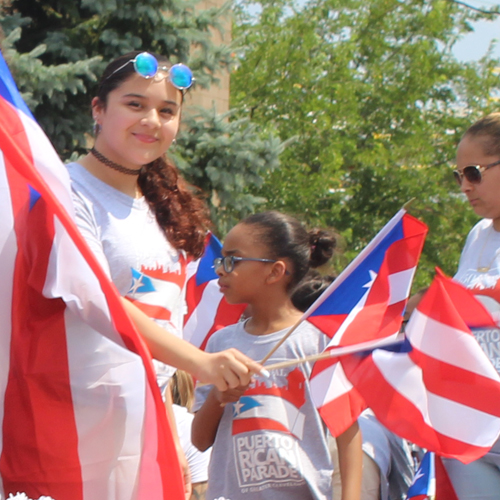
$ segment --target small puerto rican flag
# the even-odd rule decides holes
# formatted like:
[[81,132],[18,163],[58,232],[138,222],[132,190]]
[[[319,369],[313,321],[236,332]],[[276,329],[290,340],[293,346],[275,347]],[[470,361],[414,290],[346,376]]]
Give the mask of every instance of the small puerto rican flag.
[[213,265],[214,259],[222,256],[221,252],[222,244],[211,232],[206,238],[204,254],[201,258],[188,263],[187,270],[187,280],[186,299],[188,312],[185,318],[183,335],[185,340],[189,341],[197,347],[204,349],[209,338],[216,331],[231,324],[237,323],[246,307],[246,304],[228,304],[220,290],[218,283],[218,278]]
[[406,500],[458,500],[457,496],[440,457],[429,451],[426,452],[416,473],[413,482],[408,491]]
[[435,462],[435,455],[431,452],[426,452],[414,477],[413,482],[408,491],[407,500],[424,500],[434,498],[436,494]]

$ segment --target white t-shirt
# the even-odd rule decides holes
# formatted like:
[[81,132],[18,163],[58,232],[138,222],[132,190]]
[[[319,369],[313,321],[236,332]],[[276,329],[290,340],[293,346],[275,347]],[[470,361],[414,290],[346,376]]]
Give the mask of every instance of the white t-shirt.
[[174,404],[172,406],[180,442],[182,448],[186,456],[191,476],[191,481],[193,484],[208,481],[208,469],[211,453],[211,447],[203,452],[199,451],[192,443],[191,438],[191,428],[194,415],[188,412],[187,408]]
[[[82,166],[76,163],[71,163],[67,166],[72,182],[73,199],[75,207],[77,226],[99,261],[122,296],[126,297],[162,327],[181,337],[185,306],[186,256],[171,245],[160,227],[145,198],[133,198],[117,190],[95,177]],[[159,385],[163,392],[175,369],[154,360]]]
[[[468,235],[460,260],[458,270],[454,278],[473,291],[476,296],[485,306],[500,326],[500,233],[494,230],[492,220],[484,219],[475,225]],[[483,349],[496,369],[500,374],[500,329],[496,328],[472,329],[476,339]]]

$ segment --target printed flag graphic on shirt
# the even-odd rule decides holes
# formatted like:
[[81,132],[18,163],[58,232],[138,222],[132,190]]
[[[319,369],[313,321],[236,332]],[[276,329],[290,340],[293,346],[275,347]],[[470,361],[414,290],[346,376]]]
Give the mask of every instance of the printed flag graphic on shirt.
[[391,352],[381,349],[377,349],[360,361],[354,357],[346,358],[342,361],[350,382],[355,386],[382,424],[397,434],[424,448],[442,456],[456,458],[465,463],[471,462],[485,454],[500,435],[500,377],[470,331],[471,327],[491,326],[495,324],[488,312],[469,290],[438,272],[431,286],[415,310],[406,329],[407,340],[400,352]]
[[[389,339],[398,335],[416,267],[422,250],[427,230],[427,226],[401,209],[326,290],[304,315],[306,319],[332,338],[326,350],[384,339]],[[337,436],[350,426],[367,405],[347,378],[341,363],[325,360],[316,362],[311,377],[312,394],[316,406],[333,435]]]
[[159,500],[184,498],[182,476],[149,355],[121,304],[120,298],[74,224],[68,172],[21,98],[4,60],[0,55],[0,269],[3,280],[0,292],[0,418],[2,424],[0,439],[0,499],[21,491],[32,497],[49,496],[57,500]]
[[458,500],[457,496],[440,457],[431,452],[426,452],[416,473],[412,484],[408,490],[406,500]]
[[[234,405],[232,435],[263,429],[270,431],[278,431],[291,435],[300,440],[303,438],[305,422],[305,414],[301,409],[305,403],[305,394],[304,387],[307,379],[301,369],[296,368],[286,376],[287,385],[279,387],[273,384],[270,388],[266,382],[256,381],[254,387],[247,389],[242,397]],[[269,407],[273,407],[273,415],[269,416]]]
[[189,263],[187,269],[187,283],[186,298],[188,311],[186,315],[183,334],[184,338],[199,348],[204,349],[209,338],[216,331],[224,327],[238,322],[247,305],[243,304],[229,305],[220,290],[217,282],[218,278],[213,265],[214,259],[222,256],[221,251],[222,246],[220,242],[213,234],[209,234],[206,240],[205,251],[202,257]]

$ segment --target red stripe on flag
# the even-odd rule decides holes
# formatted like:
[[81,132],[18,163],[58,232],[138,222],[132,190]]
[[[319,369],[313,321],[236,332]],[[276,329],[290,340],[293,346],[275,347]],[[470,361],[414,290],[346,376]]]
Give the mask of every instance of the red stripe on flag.
[[335,315],[327,314],[325,315],[308,316],[307,320],[316,327],[330,337],[332,337],[342,324],[347,317],[347,314],[341,315]]
[[282,432],[284,433],[291,434],[287,427],[274,420],[266,418],[258,417],[260,418],[255,418],[237,419],[233,420],[232,429],[232,435],[236,435],[244,432],[248,432],[265,429],[265,430]]
[[435,469],[436,489],[436,493],[435,500],[459,500],[440,456],[436,455],[435,458]]
[[157,305],[153,305],[142,302],[138,300],[131,299],[129,296],[125,298],[132,303],[149,317],[154,319],[161,320],[170,320],[172,314],[168,310],[162,307]]
[[227,303],[226,299],[223,297],[220,302],[211,328],[207,334],[200,347],[200,349],[204,350],[209,339],[215,332],[229,325],[236,323],[240,320],[241,316],[246,308],[246,304],[239,304],[235,305]]
[[5,412],[3,424],[3,448],[0,460],[0,469],[6,494],[22,491],[34,498],[49,494],[55,498],[68,498],[79,500],[83,498],[82,482],[78,452],[78,438],[73,410],[64,321],[65,304],[59,299],[46,299],[42,295],[54,233],[53,219],[43,200],[39,199],[29,212],[29,192],[25,183],[6,160],[7,173],[11,189],[18,249],[13,287],[11,359],[11,369],[5,395]]
[[[492,319],[490,314],[484,306],[475,298],[473,293],[458,283],[445,277],[441,271],[437,268],[437,274],[432,286],[429,289],[418,305],[419,311],[432,319],[456,329],[466,332],[470,332],[469,328],[474,326],[483,327],[496,325]],[[440,307],[435,306],[436,301],[440,302]]]
[[393,273],[406,270],[416,266],[422,251],[428,229],[424,223],[408,214],[405,214],[402,220],[404,234],[404,238],[394,243],[389,250],[390,273]]
[[184,321],[184,325],[188,321],[191,315],[198,305],[203,295],[203,291],[204,291],[209,282],[204,283],[199,286],[196,285],[196,272],[188,281],[186,287],[186,300],[188,307],[188,311],[186,315]]
[[344,369],[349,379],[363,396],[367,404],[374,412],[382,424],[400,436],[424,448],[434,451],[438,451],[442,456],[455,458],[459,457],[465,464],[482,457],[490,448],[477,446],[447,436],[439,432],[426,422],[422,414],[416,406],[390,385],[379,370],[372,357],[368,356],[360,365],[353,357],[343,359]]
[[408,356],[422,369],[423,381],[428,391],[439,396],[476,409],[483,412],[500,417],[500,406],[497,398],[492,396],[500,394],[500,386],[499,382],[481,375],[447,363],[427,355],[414,348]]
[[386,313],[382,319],[382,322],[380,326],[380,331],[379,338],[383,338],[388,337],[397,333],[401,329],[402,318],[407,301],[405,300],[387,306]]
[[351,388],[353,389],[318,408],[319,413],[323,420],[334,437],[338,436],[346,430],[356,421],[358,417],[367,407],[364,401],[360,396],[355,388]]

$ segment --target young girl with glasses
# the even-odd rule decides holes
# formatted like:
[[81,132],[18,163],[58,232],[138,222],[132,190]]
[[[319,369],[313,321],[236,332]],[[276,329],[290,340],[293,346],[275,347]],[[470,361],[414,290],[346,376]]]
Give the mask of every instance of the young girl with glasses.
[[[126,299],[123,303],[146,341],[154,358],[160,361],[155,364],[159,383],[168,400],[170,392],[165,390],[174,366],[188,371],[198,379],[214,383],[221,390],[247,383],[259,367],[244,355],[232,349],[216,354],[204,353],[182,339],[187,258],[198,258],[204,250],[204,240],[209,223],[204,204],[193,193],[166,155],[179,129],[183,92],[193,83],[190,69],[183,65],[172,66],[166,58],[143,52],[133,52],[113,60],[105,70],[92,103],[92,113],[95,123],[95,144],[88,154],[77,162],[67,165],[72,181],[77,223],[86,240],[122,296]],[[186,475],[186,463],[182,458]]]
[[[271,371],[269,380],[259,378],[223,393],[215,387],[203,386],[197,388],[192,436],[193,443],[202,451],[213,445],[209,473],[207,499],[289,500],[328,499],[332,497],[332,465],[324,427],[312,401],[308,380],[313,363],[305,363]],[[323,231],[307,231],[296,219],[277,212],[267,212],[250,216],[238,224],[228,233],[223,246],[224,258],[215,262],[221,290],[229,303],[248,303],[249,319],[216,332],[208,341],[207,350],[215,353],[234,345],[254,360],[262,360],[302,316],[302,312],[293,305],[292,295],[308,278],[309,269],[325,264],[334,252],[335,238]],[[361,477],[361,436],[356,422],[338,438],[343,488],[342,499],[359,500]],[[329,339],[309,323],[303,322],[271,356],[269,363],[301,358],[324,351]]]
[[[465,133],[458,146],[456,159],[458,164],[455,176],[475,213],[482,218],[469,233],[461,257],[455,279],[473,291],[478,299],[486,306],[500,324],[500,113],[492,113],[473,124]],[[500,439],[485,456],[467,465],[452,459],[444,459],[448,473],[458,496],[459,500],[470,500],[474,499],[491,500],[499,498],[500,493]],[[500,329],[484,329],[473,332],[495,367],[500,374]]]

